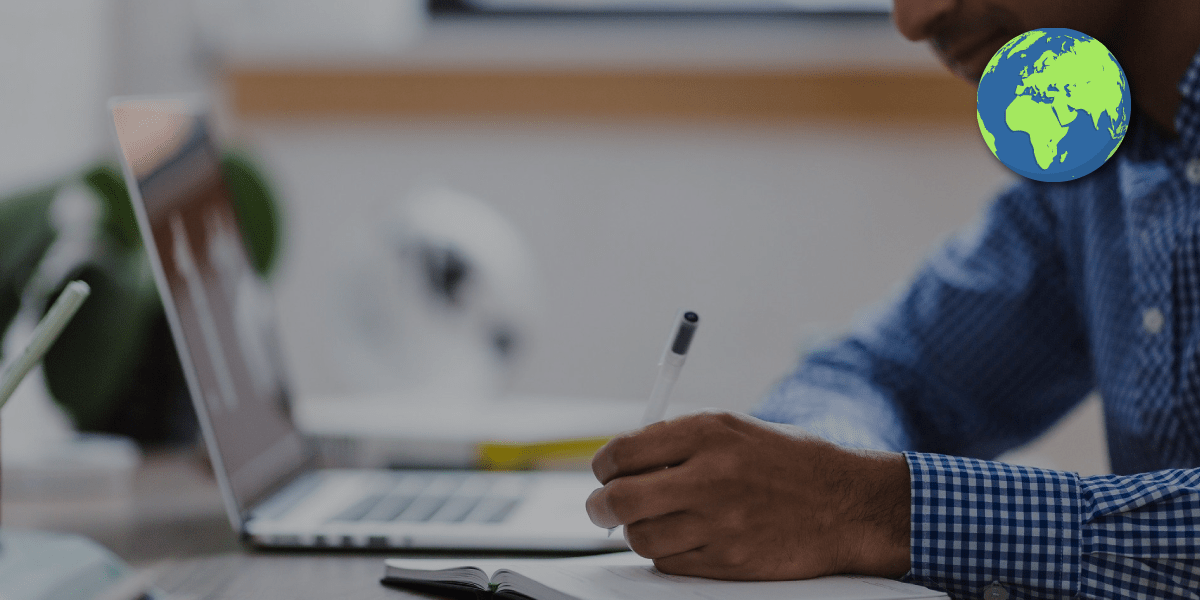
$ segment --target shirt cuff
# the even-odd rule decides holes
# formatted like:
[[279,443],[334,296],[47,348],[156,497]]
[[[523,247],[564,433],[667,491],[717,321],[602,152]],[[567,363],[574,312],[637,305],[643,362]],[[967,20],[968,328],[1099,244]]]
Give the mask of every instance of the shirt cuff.
[[1000,597],[999,590],[1009,599],[1074,597],[1080,586],[1080,539],[1081,531],[1080,480],[1076,474],[973,459],[905,451],[911,478],[911,570],[906,579],[946,591],[957,597]]

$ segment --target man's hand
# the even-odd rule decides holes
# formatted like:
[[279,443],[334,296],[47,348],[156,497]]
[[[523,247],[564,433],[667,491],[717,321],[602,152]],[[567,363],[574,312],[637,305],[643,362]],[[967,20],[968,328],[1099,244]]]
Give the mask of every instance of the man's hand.
[[625,536],[634,552],[651,559],[663,573],[736,580],[771,580],[804,579],[828,574],[851,573],[898,577],[909,571],[910,515],[910,482],[907,461],[900,454],[844,449],[790,426],[772,424],[733,412],[706,412],[661,422],[616,437],[597,452],[592,462],[593,471],[604,487],[595,491],[586,502],[591,521],[601,527],[625,526]]

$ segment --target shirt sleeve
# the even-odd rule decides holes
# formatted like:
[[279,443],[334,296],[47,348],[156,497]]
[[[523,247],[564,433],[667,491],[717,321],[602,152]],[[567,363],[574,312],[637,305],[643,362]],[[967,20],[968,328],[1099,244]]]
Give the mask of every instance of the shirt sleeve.
[[906,290],[882,310],[856,327],[845,340],[810,355],[753,413],[762,419],[798,425],[843,445],[889,450],[915,450],[990,459],[1039,435],[1079,402],[1094,385],[1085,327],[1061,253],[1054,209],[1028,181],[1005,192],[973,227],[950,239],[927,260]]
[[905,579],[948,592],[955,598],[1024,599],[1078,598],[1089,599],[1112,598],[1199,599],[1200,588],[1200,469],[1160,471],[1141,475],[1080,477],[1076,474],[972,459],[906,452],[912,480],[912,512],[911,571]]

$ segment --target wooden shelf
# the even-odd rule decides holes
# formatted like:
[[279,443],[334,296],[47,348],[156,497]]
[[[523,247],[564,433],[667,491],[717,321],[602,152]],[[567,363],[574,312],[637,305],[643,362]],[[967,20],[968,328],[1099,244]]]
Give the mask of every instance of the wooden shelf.
[[242,118],[354,118],[468,120],[661,120],[721,122],[818,122],[870,126],[886,125],[975,127],[975,89],[947,74],[933,71],[795,71],[577,70],[506,69],[502,70],[408,69],[326,69],[238,68],[226,73],[234,109]]

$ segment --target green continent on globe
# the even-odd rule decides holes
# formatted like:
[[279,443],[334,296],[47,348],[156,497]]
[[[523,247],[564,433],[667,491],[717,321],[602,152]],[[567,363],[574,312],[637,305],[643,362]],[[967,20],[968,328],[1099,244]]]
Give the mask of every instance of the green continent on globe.
[[988,131],[980,113],[977,108],[977,118],[980,129],[984,137],[986,143],[993,155],[998,157],[995,140],[995,136]]
[[[1058,155],[1058,144],[1067,135],[1068,127],[1082,111],[1090,115],[1095,129],[1100,130],[1100,116],[1106,113],[1109,117],[1108,133],[1112,139],[1120,139],[1125,133],[1128,123],[1121,107],[1125,86],[1118,67],[1102,44],[1094,39],[1074,39],[1069,49],[1065,40],[1058,51],[1047,50],[1035,61],[1020,72],[1021,80],[1015,91],[1017,95],[1005,110],[1005,120],[1011,131],[1028,133],[1036,162],[1043,169],[1047,169]],[[985,70],[985,75],[995,71],[1002,57],[1006,59],[1030,46],[1046,34],[1035,29],[1013,39],[995,54]],[[995,155],[994,141],[986,140]]]
[[1046,35],[1045,31],[1037,30],[1033,30],[1020,35],[1011,40],[998,50],[989,62],[985,69],[985,75],[994,72],[998,65],[1002,55],[1006,58],[1011,58],[1013,54],[1027,48],[1039,39]]
[[1068,127],[1060,124],[1051,105],[1035,101],[1031,96],[1023,95],[1014,99],[1005,111],[1005,120],[1011,130],[1028,133],[1037,164],[1043,169],[1047,169],[1058,154],[1058,143],[1068,134]]

